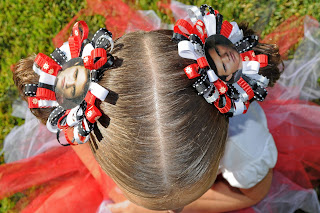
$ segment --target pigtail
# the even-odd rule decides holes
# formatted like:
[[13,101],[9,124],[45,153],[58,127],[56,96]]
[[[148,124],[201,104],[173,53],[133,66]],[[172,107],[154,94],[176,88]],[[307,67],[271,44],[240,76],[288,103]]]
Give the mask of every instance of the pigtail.
[[[281,57],[279,53],[279,48],[274,44],[270,44],[258,43],[253,49],[256,55],[260,54],[264,54],[268,56],[268,65],[265,67],[261,67],[258,73],[268,78],[269,82],[268,87],[272,87],[280,77],[280,76],[283,71],[283,65],[281,69],[278,65],[283,64]],[[239,28],[242,29],[244,36],[248,36],[254,34],[255,34],[254,30],[250,29],[247,22],[242,22],[239,24]]]
[[[39,80],[39,75],[35,73],[32,67],[33,67],[34,60],[36,56],[35,54],[34,54],[24,59],[22,59],[14,66],[13,73],[13,78],[14,82],[18,89],[20,95],[23,100],[27,102],[28,95],[27,97],[25,94],[25,85],[28,84],[38,84]],[[54,108],[34,108],[29,110],[44,124],[46,124],[46,122],[49,116],[53,109]]]

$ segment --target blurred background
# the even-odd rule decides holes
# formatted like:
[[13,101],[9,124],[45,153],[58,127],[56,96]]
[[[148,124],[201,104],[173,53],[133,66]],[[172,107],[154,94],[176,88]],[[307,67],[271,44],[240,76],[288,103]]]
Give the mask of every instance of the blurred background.
[[[61,41],[65,41],[70,33],[72,25],[78,20],[86,21],[92,33],[100,28],[105,26],[114,33],[115,38],[119,37],[128,30],[132,11],[139,10],[153,10],[161,21],[160,27],[171,28],[175,22],[175,18],[172,13],[169,0],[156,1],[148,0],[135,1],[131,0],[120,1],[100,0],[59,0],[55,1],[31,0],[0,0],[0,24],[1,28],[0,35],[0,102],[0,154],[2,149],[4,138],[14,126],[23,124],[24,119],[12,116],[12,106],[14,102],[19,104],[19,96],[12,79],[12,68],[20,59],[40,52],[49,55]],[[245,21],[249,22],[251,27],[260,35],[260,39],[266,42],[277,43],[280,48],[280,52],[284,60],[291,60],[304,35],[304,21],[307,14],[316,20],[320,21],[320,0],[241,0],[225,1],[221,0],[195,1],[180,0],[185,4],[199,6],[203,4],[209,4],[223,15],[225,20],[238,22]],[[3,199],[0,203],[0,212],[12,211],[17,201],[22,199],[25,195],[20,192],[11,197]],[[120,20],[124,21],[123,28],[113,28],[112,23]],[[3,152],[0,157],[0,164],[4,163]],[[115,7],[107,7],[108,4],[118,5]],[[102,8],[102,2],[106,7]]]

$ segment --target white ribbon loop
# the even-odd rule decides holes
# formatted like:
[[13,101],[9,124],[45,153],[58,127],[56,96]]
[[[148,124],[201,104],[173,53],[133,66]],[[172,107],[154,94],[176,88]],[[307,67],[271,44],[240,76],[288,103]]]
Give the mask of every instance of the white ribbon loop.
[[44,83],[50,85],[54,85],[55,83],[56,77],[52,75],[48,74],[43,71],[34,63],[33,65],[33,69],[35,73],[36,73],[40,76],[39,78],[39,82]]
[[258,74],[260,67],[260,63],[257,61],[244,61],[242,62],[243,66],[242,70],[243,74]]
[[212,82],[212,83],[218,80],[219,79],[217,75],[216,75],[212,69],[209,69],[207,72],[208,77],[210,82]]
[[57,101],[47,100],[39,100],[38,103],[38,107],[41,108],[51,107],[55,107],[59,106],[59,105]]
[[106,35],[102,35],[98,38],[100,39],[104,38],[108,40],[110,44],[110,52],[113,50],[114,44],[113,40],[110,36]]
[[239,41],[243,39],[243,31],[240,29],[239,28],[238,24],[235,22],[231,22],[229,23],[233,25],[233,26],[232,30],[229,36],[229,40],[234,44]]
[[70,126],[71,127],[76,125],[79,121],[77,119],[77,111],[78,111],[80,107],[79,105],[70,110],[69,114],[67,116],[67,122],[68,126]]
[[53,133],[57,133],[58,131],[58,127],[56,125],[54,126],[49,122],[49,118],[46,123],[46,126],[49,131]]
[[69,42],[64,42],[63,44],[59,49],[64,53],[67,58],[67,60],[68,62],[71,58],[71,54],[69,46]]
[[236,83],[232,84],[232,86],[237,90],[240,95],[240,99],[242,102],[246,102],[249,98],[248,94]]
[[82,57],[81,55],[82,59],[87,56],[91,56],[91,51],[95,49],[94,48],[92,44],[90,43],[89,43],[85,45],[83,50],[82,53]]
[[98,84],[94,82],[91,82],[89,88],[89,89],[93,95],[99,99],[99,100],[104,101],[107,96],[109,92],[108,90]]
[[239,100],[238,100],[234,101],[235,112],[234,110],[233,115],[234,116],[235,116],[239,115],[243,113],[245,109],[245,107],[244,103]]
[[178,44],[178,51],[179,55],[183,58],[194,59],[192,60],[197,60],[197,59],[202,57],[196,50],[195,52],[194,46],[190,41],[184,40],[185,41],[180,41]]
[[211,35],[216,34],[216,19],[214,14],[210,14],[205,16],[204,15],[203,20],[205,24],[208,37]]
[[194,6],[195,7],[190,8],[187,12],[189,16],[189,17],[193,24],[194,24],[198,21],[196,20],[202,20],[203,22],[203,17],[201,13],[201,12],[198,7]]
[[[215,102],[219,97],[220,96],[219,92],[215,87],[213,84],[211,85],[209,90],[205,92],[203,96],[208,103],[211,104]],[[209,96],[212,92],[213,89],[215,89],[214,93],[210,96]]]
[[246,76],[248,76],[248,77],[257,81],[258,85],[263,87],[267,87],[269,83],[269,79],[268,78],[258,74],[250,74]]

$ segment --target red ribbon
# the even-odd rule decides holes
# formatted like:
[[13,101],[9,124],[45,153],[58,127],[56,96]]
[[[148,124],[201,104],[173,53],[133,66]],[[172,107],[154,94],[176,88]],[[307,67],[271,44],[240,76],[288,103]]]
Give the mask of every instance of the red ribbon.
[[205,25],[203,21],[199,20],[197,20],[197,21],[193,27],[192,33],[198,35],[204,45],[205,42],[206,37],[207,39],[207,34]]
[[[91,55],[89,56],[84,57],[84,66],[88,69],[98,69],[104,65],[108,61],[107,54],[106,50],[102,48],[96,48],[91,51]],[[94,64],[94,60],[97,58],[100,58],[95,62]]]
[[[179,19],[176,23],[174,27],[174,33],[178,33],[181,34],[187,38],[188,38],[191,33],[192,33],[193,29],[190,23],[183,19]],[[187,31],[188,35],[183,32],[180,28],[180,27],[185,29]]]
[[255,55],[255,52],[252,50],[245,52],[240,54],[240,55],[242,59],[242,61],[258,61],[260,63],[260,67],[264,67],[268,65],[268,56],[264,54]]
[[220,95],[221,95],[225,94],[228,90],[228,88],[225,82],[224,82],[220,79],[219,79],[214,82],[213,83],[215,87],[218,91]]
[[37,87],[39,88],[37,88],[36,97],[37,97],[41,99],[48,100],[56,100],[55,92],[51,90],[44,88]]
[[61,124],[62,119],[66,117],[69,113],[71,110],[72,109],[67,109],[69,110],[66,110],[65,114],[59,118],[58,123],[57,121],[57,126],[59,129],[63,129],[69,127],[67,123],[67,121],[63,127]]
[[70,145],[78,145],[77,143],[73,143],[72,140],[74,137],[74,131],[73,133],[74,127],[68,127],[70,126],[63,128],[63,130],[65,137],[67,141]]
[[248,83],[241,77],[237,82],[238,85],[248,94],[249,98],[250,101],[254,96],[254,92]]
[[200,68],[204,68],[209,66],[207,61],[205,57],[200,57],[202,58],[198,58],[197,61],[198,64]]
[[240,54],[240,55],[242,59],[242,61],[258,61],[257,57],[256,56],[254,51],[252,50],[245,52]]
[[227,21],[224,21],[222,24],[220,34],[226,37],[226,38],[230,38],[229,37],[232,31],[233,27],[234,26]]
[[220,96],[215,102],[214,103],[214,104],[219,111],[224,114],[225,113],[227,113],[231,108],[231,99],[226,95],[224,95],[226,99],[226,103],[224,107],[220,108],[219,105]]
[[257,54],[257,59],[260,64],[260,67],[264,67],[268,65],[268,56],[264,54],[259,54],[258,56]]
[[75,58],[79,57],[80,50],[81,48],[81,44],[79,38],[76,36],[70,36],[68,40],[71,56],[71,58]]
[[36,57],[34,61],[41,69],[43,71],[48,74],[55,76],[57,76],[58,72],[58,71],[62,69],[61,66],[56,63],[53,59],[42,53],[39,53]]
[[84,100],[89,104],[91,105],[95,105],[96,96],[95,96],[90,92],[92,91],[88,91],[86,96]]
[[205,57],[202,57],[197,59],[197,64],[192,64],[184,68],[184,70],[189,79],[192,79],[200,76],[200,74],[198,72],[199,68],[204,68],[208,66],[208,63]]
[[95,105],[96,96],[94,96],[89,90],[85,98],[85,100],[87,103],[87,108],[85,112],[85,115],[87,119],[90,123],[95,123],[97,119],[99,119],[102,115],[102,113],[100,111]]
[[38,101],[39,103],[40,98],[34,97],[28,97],[28,106],[30,109],[33,108],[39,108]]
[[198,72],[199,67],[198,64],[192,64],[184,68],[184,70],[188,78],[191,79],[201,76],[200,75]]
[[[72,30],[73,31],[73,35],[79,35],[81,42],[81,44],[84,40],[88,38],[89,29],[85,21],[79,21],[75,23]],[[82,29],[79,27],[82,26]],[[82,34],[81,32],[82,30]]]
[[67,122],[64,123],[66,124],[62,126],[61,123],[62,119],[64,119],[69,114],[71,110],[69,109],[70,110],[66,110],[65,114],[59,118],[58,122],[57,123],[57,127],[62,130],[63,130],[65,138],[66,138],[67,142],[71,145],[77,145],[77,144],[72,142],[73,136],[73,131],[74,127],[72,127],[68,126]]
[[[79,57],[81,46],[83,42],[88,36],[89,29],[87,25],[84,21],[80,21],[74,24],[72,32],[73,30],[72,36],[70,36],[68,40],[70,49],[71,57],[72,58],[74,58]],[[82,28],[79,27],[82,26]]]
[[98,120],[102,115],[102,114],[99,110],[95,105],[91,105],[89,108],[88,106],[85,113],[87,120],[91,123],[95,123],[97,119]]

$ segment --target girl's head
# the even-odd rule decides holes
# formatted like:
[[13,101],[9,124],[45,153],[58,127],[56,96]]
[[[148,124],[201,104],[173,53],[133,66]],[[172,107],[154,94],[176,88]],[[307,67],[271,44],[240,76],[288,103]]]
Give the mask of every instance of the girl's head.
[[[202,96],[198,96],[192,85],[194,81],[188,79],[183,70],[187,65],[195,62],[181,58],[178,54],[177,46],[171,39],[172,31],[156,31],[154,32],[138,32],[126,34],[116,41],[115,47],[111,53],[116,59],[113,67],[106,70],[99,84],[116,94],[118,98],[115,104],[102,102],[99,107],[105,116],[109,117],[109,124],[106,129],[98,120],[96,128],[100,130],[101,135],[91,134],[90,144],[96,159],[103,169],[118,185],[129,199],[135,203],[150,209],[160,210],[180,208],[190,203],[198,198],[210,188],[216,178],[219,162],[223,154],[227,135],[228,119],[223,115],[212,105],[208,104]],[[25,84],[38,82],[38,77],[32,69],[34,55],[18,63],[14,72],[14,79],[22,95]],[[258,44],[254,50],[259,54],[267,54],[269,59],[269,65],[260,70],[263,75],[267,76],[272,84],[278,79],[280,74],[277,66],[280,61],[277,50],[272,46]],[[32,109],[33,113],[44,123],[45,123],[52,109]],[[244,29],[245,34],[249,29]]]
[[171,35],[167,35],[156,32],[138,32],[125,35],[116,42],[115,49],[112,53],[121,63],[115,68],[107,70],[99,83],[110,90],[118,94],[118,99],[115,105],[104,103],[100,106],[110,119],[110,125],[105,129],[97,125],[104,137],[100,143],[93,135],[91,146],[101,167],[111,176],[130,200],[147,208],[160,210],[180,208],[196,199],[209,189],[216,177],[219,161],[222,156],[227,132],[227,119],[203,99],[195,93],[192,83],[185,75],[183,69],[189,62],[180,58],[177,52],[177,45],[171,41],[172,32],[168,31]]
[[[140,32],[130,33],[117,40],[115,47],[112,53],[116,58],[115,66],[105,71],[104,75],[99,84],[117,94],[118,98],[114,105],[103,101],[100,106],[101,111],[110,118],[110,123],[106,129],[97,121],[97,127],[102,135],[102,139],[92,134],[90,144],[96,159],[103,169],[118,185],[130,200],[149,209],[163,210],[168,209],[177,209],[186,205],[195,200],[208,190],[215,180],[219,163],[223,153],[227,135],[228,120],[193,90],[192,83],[185,75],[183,69],[190,61],[180,58],[177,52],[177,45],[171,41],[172,31],[163,32]],[[19,62],[14,73],[15,82],[23,95],[24,83],[36,83],[38,79],[32,68],[32,61],[34,57]],[[40,113],[50,109],[33,109],[36,116],[44,122],[48,119],[48,114]]]

